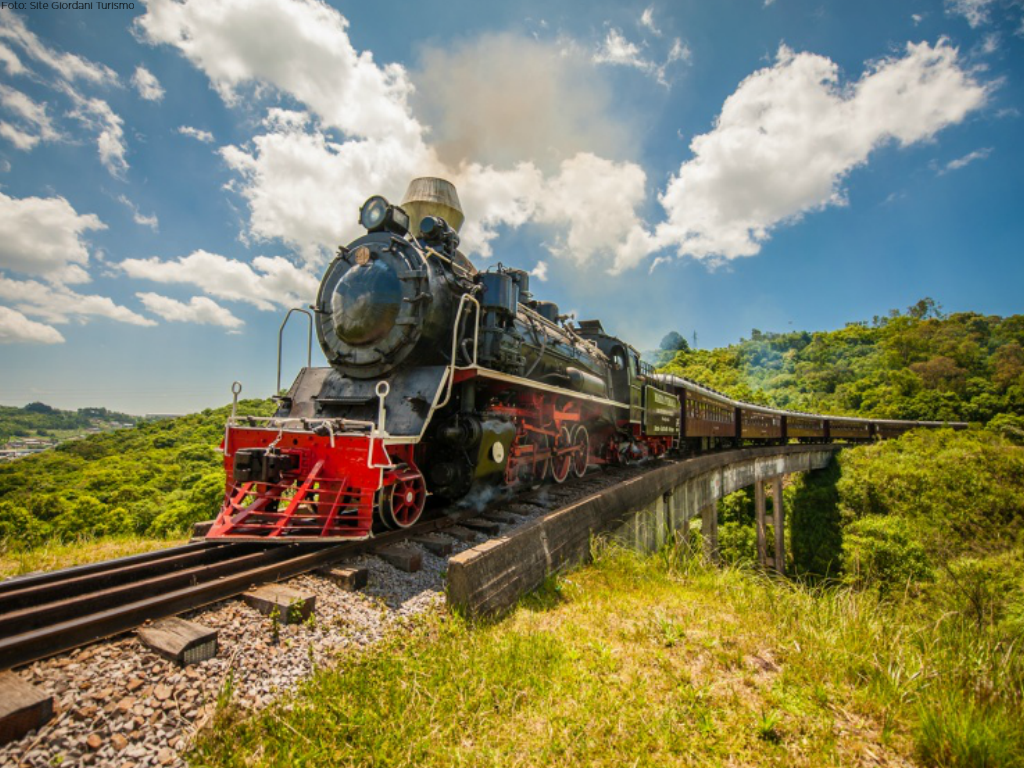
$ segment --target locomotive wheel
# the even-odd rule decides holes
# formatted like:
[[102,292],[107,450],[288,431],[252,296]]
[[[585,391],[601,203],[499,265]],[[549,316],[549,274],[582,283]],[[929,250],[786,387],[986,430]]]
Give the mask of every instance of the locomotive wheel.
[[419,471],[406,469],[399,480],[383,489],[380,493],[379,511],[381,520],[386,527],[393,529],[403,529],[414,525],[421,516],[426,500],[426,486],[422,475]]
[[579,449],[573,456],[572,465],[572,470],[575,476],[579,477],[583,477],[586,472],[589,461],[590,440],[588,431],[584,425],[578,424],[574,429],[572,433],[572,444]]
[[563,426],[559,431],[558,436],[555,442],[555,450],[558,451],[566,450],[567,452],[561,454],[557,454],[552,457],[552,464],[551,475],[555,482],[561,484],[568,478],[573,462],[573,453],[567,450],[571,448],[572,444],[571,434],[568,427]]

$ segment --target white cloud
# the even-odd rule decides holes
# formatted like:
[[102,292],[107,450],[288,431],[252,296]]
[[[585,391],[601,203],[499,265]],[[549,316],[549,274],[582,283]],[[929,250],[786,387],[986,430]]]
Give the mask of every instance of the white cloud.
[[195,139],[203,143],[211,143],[214,141],[214,137],[211,132],[199,129],[189,126],[180,126],[177,130],[178,133]]
[[996,0],[946,0],[947,13],[964,17],[973,29],[989,22],[989,10]]
[[924,15],[915,13],[910,16],[915,26],[919,25],[924,19]]
[[8,140],[17,149],[24,151],[28,151],[34,148],[38,144],[40,140],[39,136],[28,133],[5,121],[0,121],[0,136]]
[[47,325],[30,320],[19,312],[8,307],[0,306],[0,344],[21,343],[29,343],[52,344],[64,343],[65,339],[57,330]]
[[644,201],[646,176],[640,166],[633,163],[618,164],[590,154],[583,153],[562,163],[559,175],[549,180],[542,191],[536,217],[538,221],[556,225],[568,225],[568,232],[548,247],[554,254],[582,265],[601,254],[612,255],[617,263],[625,257],[621,249],[633,246],[632,239],[641,237],[641,227],[635,209]]
[[155,214],[148,216],[142,214],[134,203],[124,195],[118,196],[118,201],[124,205],[132,212],[133,220],[137,225],[149,227],[155,232],[159,230],[159,223],[158,218]]
[[[775,226],[797,219],[808,212],[846,203],[841,183],[850,171],[866,162],[872,151],[888,143],[905,146],[930,139],[943,128],[959,122],[986,103],[989,90],[960,65],[957,50],[943,39],[933,46],[925,43],[907,45],[905,56],[874,62],[858,82],[841,87],[836,64],[822,56],[780,48],[775,64],[748,76],[726,101],[712,131],[693,139],[690,146],[695,157],[684,163],[659,198],[669,218],[657,227],[657,244],[697,258],[733,258],[757,254]],[[622,267],[638,262],[644,255],[632,252]]]
[[16,126],[4,121],[0,125],[0,133],[19,149],[28,151],[42,141],[55,141],[61,138],[47,113],[47,104],[36,102],[24,93],[6,85],[0,83],[0,103],[7,112],[15,116],[21,125]]
[[[136,23],[140,34],[151,43],[173,45],[206,74],[226,103],[237,104],[243,88],[265,93],[266,85],[295,98],[313,110],[309,116],[275,108],[263,125],[265,132],[244,145],[222,148],[222,156],[241,178],[234,188],[247,200],[250,210],[249,233],[256,238],[280,238],[315,263],[357,231],[354,212],[367,196],[378,191],[396,199],[413,176],[429,172],[436,164],[423,141],[421,124],[412,116],[406,99],[412,89],[405,70],[397,65],[378,66],[368,52],[357,52],[347,36],[348,21],[333,9],[313,0],[153,0]],[[338,129],[351,139],[340,143],[327,135],[327,128]],[[274,46],[266,46],[266,29],[274,29]]]
[[647,29],[654,35],[659,36],[662,34],[660,29],[658,29],[654,21],[653,14],[654,9],[653,6],[648,6],[642,13],[639,22],[641,26]]
[[670,84],[666,73],[669,65],[678,61],[688,63],[692,57],[690,49],[680,39],[676,38],[664,62],[660,64],[645,56],[639,46],[625,38],[617,28],[610,28],[606,36],[593,57],[594,62],[635,68],[655,78],[658,83],[666,86]]
[[17,310],[26,315],[40,318],[49,323],[65,324],[73,321],[83,322],[92,317],[101,317],[138,326],[155,326],[154,321],[117,304],[107,297],[80,294],[62,285],[48,285],[32,280],[23,281],[13,280],[0,275],[0,299],[12,302]]
[[[581,92],[577,111],[563,62],[537,73],[511,35],[489,35],[454,48],[425,50],[423,72],[412,76],[398,65],[379,65],[351,45],[344,16],[313,0],[153,0],[137,23],[138,33],[151,43],[174,45],[205,74],[227,103],[254,106],[276,99],[252,140],[219,150],[236,177],[232,187],[249,204],[248,237],[282,240],[315,266],[337,245],[361,233],[354,213],[369,194],[380,193],[397,202],[411,177],[428,174],[446,175],[456,183],[468,217],[461,237],[465,251],[487,256],[500,231],[530,224],[541,227],[552,254],[583,264],[599,258],[621,272],[663,248],[702,258],[732,258],[756,253],[773,228],[819,208],[844,203],[842,180],[880,145],[922,142],[982,105],[988,92],[959,64],[956,51],[946,42],[909,46],[905,56],[874,63],[857,83],[840,87],[837,66],[825,57],[781,50],[776,64],[748,77],[727,101],[713,130],[691,141],[694,158],[684,163],[659,198],[668,216],[652,233],[637,214],[647,198],[646,177],[617,131],[606,133],[615,105],[587,106],[585,95],[603,90]],[[675,39],[659,65],[647,50],[611,28],[596,56],[566,45],[559,62],[586,59],[635,68],[664,81],[667,64],[689,59],[689,48]],[[200,285],[208,294],[268,306],[282,303],[227,281],[175,267],[175,278],[160,268],[180,263],[150,259],[125,261],[126,269],[164,275],[160,280]],[[240,268],[253,280],[250,266],[210,254],[226,272]],[[276,29],[274,49],[265,46],[265,29]],[[537,117],[539,128],[520,118],[523,108]],[[526,40],[542,53],[558,47]],[[410,101],[414,78],[420,94]],[[502,89],[503,76],[517,84]]]
[[225,327],[231,330],[237,330],[244,326],[244,322],[235,316],[228,310],[220,306],[207,297],[192,297],[188,304],[154,293],[137,293],[136,295],[150,311],[166,320],[173,322],[187,322]]
[[0,43],[0,63],[3,64],[9,75],[18,75],[23,74],[28,71],[21,62],[17,54],[8,47]]
[[[85,96],[74,83],[83,81],[91,85],[117,85],[117,75],[109,68],[73,54],[57,52],[44,44],[27,28],[23,19],[11,11],[3,10],[0,14],[0,39],[8,41],[21,48],[30,57],[47,65],[57,73],[56,81],[47,85],[71,99],[73,107],[68,114],[97,135],[97,146],[102,164],[115,176],[121,177],[128,168],[123,121],[111,108],[107,102],[99,98]],[[1,124],[0,133],[22,149],[30,149],[41,141],[60,139],[45,114],[45,105],[37,105],[28,97],[15,91],[17,102],[11,103],[8,96],[4,97],[5,106],[20,112],[21,125]],[[20,62],[9,48],[4,47],[0,54],[8,69],[21,66]]]
[[998,33],[991,33],[984,37],[981,48],[981,53],[984,55],[990,55],[998,51],[1000,43],[1000,37]]
[[[450,150],[440,159],[424,140],[424,126],[412,113],[408,99],[412,86],[404,68],[376,65],[367,53],[356,53],[347,35],[347,21],[337,12],[310,0],[154,0],[137,23],[140,34],[153,43],[173,44],[203,71],[229,105],[248,87],[253,93],[266,96],[268,86],[295,98],[307,111],[270,108],[258,134],[248,143],[221,148],[224,161],[239,175],[233,187],[249,203],[249,235],[258,239],[279,239],[297,249],[310,264],[318,264],[337,245],[361,234],[355,214],[359,206],[372,193],[382,194],[397,202],[412,177],[436,172],[454,178],[469,217],[462,234],[466,249],[486,254],[498,226],[517,226],[532,217],[541,224],[568,230],[564,236],[555,233],[554,247],[581,259],[610,243],[596,244],[586,233],[593,222],[583,222],[583,213],[555,201],[547,191],[568,184],[589,186],[576,178],[572,169],[589,164],[596,170],[622,173],[628,164],[607,163],[599,170],[593,150],[628,147],[629,132],[606,117],[613,112],[608,98],[600,101],[601,110],[587,104],[587,97],[603,92],[584,78],[568,74],[557,46],[527,42],[531,56],[510,36],[492,36],[455,50],[427,51],[420,86],[443,106],[437,118],[439,145]],[[502,143],[489,135],[504,128],[521,149],[524,143],[537,150],[537,159],[508,168],[508,154],[497,157]],[[445,86],[451,81],[481,84],[471,94],[475,97],[486,93],[496,108],[465,110],[466,92]],[[519,120],[524,100],[516,97],[526,67],[534,102]],[[275,47],[269,55],[265,45],[265,29],[275,28]],[[206,290],[214,295],[228,297],[222,284]],[[535,49],[547,64],[530,67]],[[530,116],[537,118],[538,125],[519,135],[516,125],[530,129]],[[513,84],[509,88],[494,88],[501,76]],[[338,142],[331,129],[339,129],[350,138]],[[259,293],[245,292],[236,298],[251,301]],[[130,260],[128,269],[139,269],[138,260]],[[539,189],[544,201],[530,199]],[[548,179],[540,168],[551,168]]]
[[304,306],[314,302],[320,281],[312,273],[301,270],[285,258],[258,256],[251,264],[200,250],[172,261],[164,261],[157,258],[124,260],[119,266],[131,277],[166,284],[179,284],[196,286],[209,295],[224,299],[249,303],[262,310],[271,310],[277,307]]
[[610,28],[603,42],[594,56],[594,60],[599,63],[607,63],[634,67],[645,70],[652,66],[651,63],[642,58],[640,48],[635,44],[627,40],[617,28]]
[[[149,43],[173,45],[209,77],[219,94],[230,104],[238,103],[240,89],[263,82],[292,95],[315,110],[326,123],[353,137],[416,142],[423,129],[409,117],[406,100],[411,88],[405,70],[399,65],[378,66],[369,52],[356,52],[347,34],[348,21],[335,10],[315,0],[150,0],[145,14],[137,18],[137,28]],[[273,30],[273,44],[268,44],[267,30]]]
[[548,278],[548,263],[542,260],[535,265],[534,269],[530,270],[529,274],[541,282],[546,282]]
[[143,65],[138,65],[131,79],[132,85],[136,88],[141,98],[151,101],[161,101],[165,92],[158,79],[147,69]]
[[645,198],[645,174],[637,164],[628,162],[616,163],[589,153],[580,153],[560,163],[556,173],[546,176],[532,163],[522,163],[507,172],[488,166],[472,165],[463,167],[453,179],[468,215],[462,231],[465,251],[487,257],[492,254],[491,244],[502,227],[516,228],[531,222],[551,228],[552,234],[546,246],[552,254],[582,265],[597,257],[619,258],[619,249],[633,246],[641,237],[642,227],[635,210]]
[[419,154],[413,154],[399,138],[389,140],[334,142],[320,129],[304,130],[272,119],[266,134],[255,137],[248,146],[224,146],[220,151],[228,166],[238,173],[241,181],[233,187],[248,201],[250,212],[249,233],[260,239],[279,238],[299,251],[309,264],[317,264],[339,244],[349,241],[363,231],[357,223],[357,209],[371,194],[378,193],[397,201],[412,177],[420,175],[433,164],[422,146]]
[[961,157],[948,162],[939,172],[942,175],[951,171],[958,170],[976,161],[985,159],[990,156],[993,150],[989,147],[973,151]]
[[19,47],[31,58],[42,63],[56,71],[63,79],[70,82],[80,80],[96,84],[108,84],[117,82],[117,75],[108,67],[90,61],[74,54],[57,52],[42,43],[35,34],[29,31],[21,17],[9,10],[0,10],[0,39],[6,40]]
[[114,177],[122,178],[129,166],[125,157],[127,152],[127,144],[124,136],[123,121],[112,109],[107,102],[101,99],[85,97],[69,86],[64,84],[61,89],[74,101],[75,107],[69,114],[89,129],[97,133],[97,148],[101,162]]
[[84,237],[89,231],[106,229],[105,225],[94,214],[78,214],[68,201],[61,197],[41,198],[36,197],[20,198],[9,197],[0,192],[0,268],[22,274],[41,276],[51,281],[72,283],[89,281],[82,267],[88,263],[89,253]]

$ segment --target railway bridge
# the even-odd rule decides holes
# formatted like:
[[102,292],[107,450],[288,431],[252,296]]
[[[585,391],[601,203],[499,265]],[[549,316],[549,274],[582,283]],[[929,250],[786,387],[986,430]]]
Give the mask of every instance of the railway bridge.
[[[493,539],[450,558],[448,573],[448,602],[470,615],[498,614],[512,607],[521,595],[539,586],[549,575],[589,560],[593,536],[606,535],[641,551],[652,551],[664,545],[677,532],[686,537],[693,519],[700,516],[706,555],[713,560],[718,558],[717,500],[745,487],[754,487],[758,561],[764,567],[785,571],[785,510],[781,500],[784,475],[824,468],[842,444],[761,446],[724,451],[669,463],[536,519],[508,536]],[[771,519],[766,513],[766,497],[770,491],[773,501]]]

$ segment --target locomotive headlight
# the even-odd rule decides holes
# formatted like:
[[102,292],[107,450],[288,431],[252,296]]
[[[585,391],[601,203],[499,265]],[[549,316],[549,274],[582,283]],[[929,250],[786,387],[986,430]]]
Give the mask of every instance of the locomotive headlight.
[[360,224],[369,231],[373,231],[381,227],[386,217],[389,205],[383,197],[379,196],[373,196],[366,201],[360,210]]

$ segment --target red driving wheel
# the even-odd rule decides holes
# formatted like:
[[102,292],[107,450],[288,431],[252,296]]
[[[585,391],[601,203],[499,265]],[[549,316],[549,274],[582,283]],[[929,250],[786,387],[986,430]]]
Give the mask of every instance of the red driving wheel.
[[590,444],[590,440],[588,431],[584,425],[578,424],[574,429],[572,433],[572,444],[577,450],[572,461],[572,469],[574,474],[578,477],[583,477],[589,464]]
[[382,522],[388,527],[402,529],[410,527],[418,521],[424,509],[427,494],[425,482],[421,473],[415,469],[406,468],[400,471],[396,481],[382,490],[380,509]]
[[556,483],[563,483],[568,478],[573,462],[573,448],[570,431],[567,426],[562,426],[559,431],[555,444],[552,460],[551,474]]

